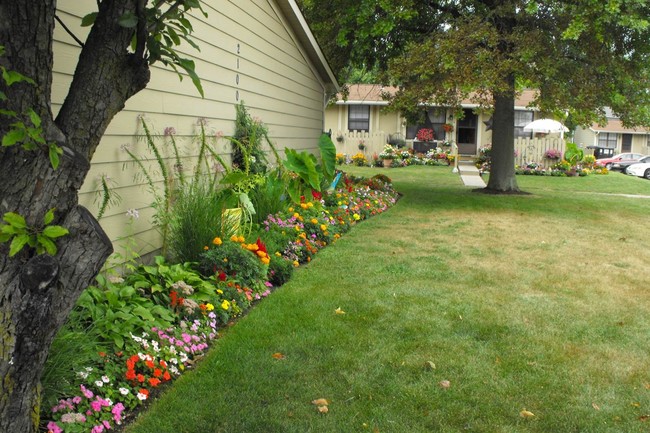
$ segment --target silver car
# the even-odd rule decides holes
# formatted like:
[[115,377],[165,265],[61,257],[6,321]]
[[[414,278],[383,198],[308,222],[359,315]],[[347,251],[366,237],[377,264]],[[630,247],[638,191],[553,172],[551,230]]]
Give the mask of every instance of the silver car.
[[637,163],[632,164],[627,167],[625,171],[627,174],[645,178],[650,180],[650,156],[646,156]]

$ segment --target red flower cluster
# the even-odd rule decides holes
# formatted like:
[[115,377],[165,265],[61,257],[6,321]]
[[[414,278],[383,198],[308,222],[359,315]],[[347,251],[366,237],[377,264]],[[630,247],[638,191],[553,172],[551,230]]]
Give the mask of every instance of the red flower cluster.
[[161,382],[171,380],[171,374],[169,373],[167,364],[163,359],[156,363],[154,358],[149,355],[145,355],[144,362],[137,353],[126,360],[127,370],[125,374],[125,378],[133,383],[138,383],[146,386],[146,384],[152,387],[157,387]]
[[434,133],[433,129],[429,128],[421,128],[417,133],[416,137],[418,141],[432,141],[434,138]]

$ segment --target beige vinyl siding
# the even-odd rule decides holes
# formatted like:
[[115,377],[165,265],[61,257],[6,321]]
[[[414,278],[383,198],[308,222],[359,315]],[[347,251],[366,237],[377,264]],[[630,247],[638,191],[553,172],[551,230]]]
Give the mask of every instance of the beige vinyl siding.
[[[161,240],[152,223],[154,211],[150,206],[153,199],[143,178],[135,175],[140,172],[120,146],[127,145],[135,154],[143,156],[158,186],[162,187],[162,179],[145,141],[135,136],[142,133],[138,117],[142,115],[152,130],[161,135],[166,127],[173,127],[184,159],[185,172],[190,174],[197,155],[198,145],[191,140],[199,131],[198,118],[206,118],[206,130],[212,138],[219,130],[229,136],[234,132],[235,105],[243,99],[252,116],[261,118],[269,129],[269,135],[280,152],[285,146],[303,150],[315,150],[323,125],[325,84],[274,0],[203,0],[202,4],[209,17],[196,12],[192,14],[193,38],[200,48],[200,53],[186,43],[178,50],[181,56],[193,58],[206,96],[202,99],[188,76],[181,81],[174,71],[158,65],[153,65],[149,85],[128,101],[124,110],[114,117],[93,157],[91,168],[80,195],[80,203],[96,213],[99,179],[102,174],[108,175],[114,183],[113,189],[121,196],[121,204],[110,207],[100,222],[118,249],[119,239],[133,234],[142,255],[160,248]],[[53,100],[53,110],[56,115],[70,86],[80,50],[75,41],[58,25],[55,30]],[[88,29],[80,27],[81,17],[96,10],[95,0],[59,0],[58,15],[80,40],[85,40]],[[215,146],[228,161],[231,150],[228,140],[220,139]],[[140,218],[130,223],[125,214],[128,209],[138,209]],[[162,137],[158,142],[172,166],[172,153],[169,145],[164,146]]]

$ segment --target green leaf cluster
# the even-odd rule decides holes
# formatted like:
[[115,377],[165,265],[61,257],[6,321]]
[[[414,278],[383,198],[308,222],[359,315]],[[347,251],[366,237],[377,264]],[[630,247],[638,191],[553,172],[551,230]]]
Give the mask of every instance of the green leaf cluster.
[[299,153],[295,149],[285,148],[285,152],[286,160],[283,161],[284,166],[295,175],[290,181],[287,189],[293,201],[300,204],[300,198],[308,189],[319,191],[330,184],[334,177],[336,160],[336,148],[328,134],[322,134],[319,141],[320,161],[312,154],[304,151]]
[[[193,29],[192,25],[186,14],[193,10],[198,10],[207,18],[207,13],[203,10],[200,0],[163,0],[153,2],[145,9],[140,17],[131,11],[124,13],[118,21],[120,26],[134,30],[134,36],[132,42],[132,49],[137,52],[140,47],[146,47],[148,64],[160,62],[176,71],[182,81],[183,76],[179,71],[180,67],[190,78],[203,98],[204,92],[199,78],[196,73],[194,61],[180,56],[176,48],[184,41],[191,45],[195,49],[200,51],[199,47],[190,36]],[[98,14],[94,12],[82,18],[82,26],[90,26],[94,24]],[[145,40],[138,40],[140,26],[144,26],[146,34]]]
[[[14,120],[6,134],[2,137],[1,144],[2,147],[8,147],[20,144],[24,150],[32,151],[41,148],[47,148],[49,157],[51,164],[54,169],[58,168],[59,162],[59,157],[62,153],[62,149],[54,143],[47,143],[43,135],[42,122],[41,117],[31,108],[24,113],[20,114],[12,110],[0,109],[0,114],[10,118]],[[25,83],[36,86],[34,80],[16,71],[8,70],[4,67],[0,66],[3,81],[8,87],[18,83]],[[6,101],[7,97],[5,93],[0,90],[0,101]],[[4,47],[0,45],[0,58],[4,53]]]
[[26,245],[36,250],[36,254],[44,254],[55,255],[57,251],[55,240],[69,233],[67,229],[58,225],[50,225],[54,219],[54,207],[46,213],[43,219],[43,225],[40,227],[30,227],[22,215],[12,212],[4,213],[3,218],[4,224],[0,224],[0,243],[10,242],[9,258],[19,253]]
[[125,348],[125,340],[130,334],[139,335],[150,330],[154,326],[165,329],[171,326],[175,319],[171,311],[165,307],[154,303],[152,299],[142,296],[134,284],[114,283],[100,274],[97,278],[98,285],[90,287],[82,293],[72,314],[73,319],[79,326],[87,326],[92,325],[93,332],[97,334],[102,341],[114,343],[120,349]]

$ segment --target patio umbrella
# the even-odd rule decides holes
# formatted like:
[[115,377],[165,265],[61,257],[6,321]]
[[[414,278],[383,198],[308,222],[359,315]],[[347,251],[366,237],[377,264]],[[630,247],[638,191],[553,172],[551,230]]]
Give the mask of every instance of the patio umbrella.
[[523,131],[529,131],[543,133],[560,133],[563,139],[563,133],[570,131],[565,126],[556,120],[544,118],[536,120],[524,126]]

